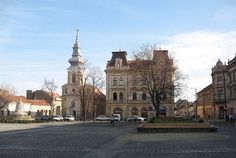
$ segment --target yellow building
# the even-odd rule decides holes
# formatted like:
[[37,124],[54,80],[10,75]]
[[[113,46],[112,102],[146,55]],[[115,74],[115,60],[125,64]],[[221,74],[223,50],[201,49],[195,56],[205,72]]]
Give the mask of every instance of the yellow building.
[[[127,51],[119,51],[117,52],[112,52],[112,56],[110,61],[108,61],[105,72],[106,72],[106,114],[109,115],[116,113],[121,115],[122,119],[126,119],[130,115],[138,115],[147,118],[150,110],[154,109],[153,108],[148,91],[141,88],[142,84],[136,83],[141,81],[138,79],[139,75],[139,71],[136,65],[140,63],[140,60],[127,60]],[[174,111],[174,100],[172,96],[168,101],[162,102],[161,107],[166,110],[166,115],[168,116],[173,115]],[[159,55],[163,55],[167,56],[168,52],[167,50],[155,50],[153,53],[153,61]]]

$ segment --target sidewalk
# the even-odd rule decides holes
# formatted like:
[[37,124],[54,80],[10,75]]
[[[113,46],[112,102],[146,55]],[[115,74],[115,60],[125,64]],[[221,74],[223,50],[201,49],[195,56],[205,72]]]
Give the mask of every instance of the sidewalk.
[[76,121],[72,122],[52,122],[36,123],[0,123],[0,132],[10,131],[17,130],[23,130],[28,129],[41,128],[47,126],[59,126],[64,125],[77,124],[81,122],[79,121]]

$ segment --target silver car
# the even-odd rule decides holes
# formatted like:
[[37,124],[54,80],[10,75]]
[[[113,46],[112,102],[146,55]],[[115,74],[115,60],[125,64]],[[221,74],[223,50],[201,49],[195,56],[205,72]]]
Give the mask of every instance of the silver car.
[[75,121],[75,117],[72,115],[66,115],[64,118],[65,121]]
[[63,117],[60,115],[56,115],[52,117],[52,120],[55,121],[63,121]]

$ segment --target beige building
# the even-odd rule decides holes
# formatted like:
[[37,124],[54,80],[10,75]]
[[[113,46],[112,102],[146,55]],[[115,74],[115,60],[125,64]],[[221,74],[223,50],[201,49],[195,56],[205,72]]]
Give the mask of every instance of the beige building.
[[219,109],[217,109],[214,107],[213,98],[213,93],[212,84],[209,85],[197,93],[197,115],[201,118],[207,119],[212,119],[219,115]]
[[213,97],[214,105],[217,111],[218,118],[223,119],[227,115],[229,115],[236,114],[236,57],[232,58],[234,59],[228,61],[228,64],[223,64],[219,59],[216,64],[217,65],[212,68],[212,74],[213,92]]
[[[148,92],[140,89],[137,78],[138,78],[139,73],[136,65],[139,64],[140,60],[127,60],[127,51],[119,51],[117,52],[112,52],[112,56],[110,61],[108,61],[105,72],[106,72],[106,114],[109,115],[116,113],[121,115],[122,119],[126,119],[130,115],[137,115],[148,118],[149,113],[153,108]],[[166,116],[173,115],[174,111],[174,99],[172,98],[166,102],[162,102],[161,107],[166,110]],[[157,50],[153,52],[153,60],[160,55],[167,55],[168,51],[164,50]]]
[[212,69],[212,84],[206,87],[198,93],[197,106],[197,112],[201,117],[205,117],[219,119],[225,119],[227,115],[236,115],[236,57],[232,58],[234,59],[228,61],[228,63],[223,64],[221,60],[219,59],[216,64]]

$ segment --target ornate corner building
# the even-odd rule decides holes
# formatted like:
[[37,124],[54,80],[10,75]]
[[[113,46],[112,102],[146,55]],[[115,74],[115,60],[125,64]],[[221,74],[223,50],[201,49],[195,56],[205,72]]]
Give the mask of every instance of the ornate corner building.
[[[141,60],[132,60],[128,61],[126,55],[127,57],[127,51],[119,51],[117,52],[112,52],[112,56],[110,61],[108,61],[105,72],[106,72],[106,115],[110,115],[114,113],[121,115],[122,119],[126,119],[130,115],[137,115],[148,118],[149,112],[153,107],[150,98],[150,96],[147,91],[142,90],[137,86],[141,86],[136,82],[140,82],[137,79],[139,73],[136,66]],[[165,108],[167,116],[172,116],[174,113],[174,97],[171,97],[161,104],[161,108]],[[169,53],[167,50],[155,50],[153,53],[153,59],[154,61],[157,53],[161,55]]]
[[232,115],[236,113],[236,55],[233,59],[228,61],[228,64],[223,64],[219,59],[216,64],[212,69],[212,76],[213,104],[213,108],[214,106],[216,112],[215,117],[218,118],[223,119],[227,115]]

